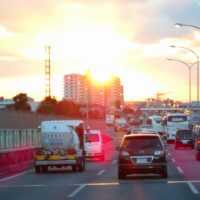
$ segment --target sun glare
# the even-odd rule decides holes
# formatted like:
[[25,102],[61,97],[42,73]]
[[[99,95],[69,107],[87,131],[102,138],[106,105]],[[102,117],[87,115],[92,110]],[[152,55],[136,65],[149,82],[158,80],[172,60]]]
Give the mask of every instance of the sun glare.
[[95,81],[99,83],[103,83],[107,82],[112,78],[112,74],[110,73],[108,69],[93,69],[91,72],[91,78]]

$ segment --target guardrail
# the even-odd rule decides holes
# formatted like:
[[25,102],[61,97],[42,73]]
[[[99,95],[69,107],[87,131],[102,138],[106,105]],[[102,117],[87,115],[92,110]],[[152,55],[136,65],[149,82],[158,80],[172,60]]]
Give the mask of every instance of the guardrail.
[[2,150],[18,148],[25,147],[32,147],[40,145],[40,135],[38,130],[36,129],[0,129],[0,151]]
[[0,129],[0,174],[5,173],[11,171],[18,171],[26,169],[33,165],[34,155],[34,150],[40,147],[40,134],[38,130],[36,129]]

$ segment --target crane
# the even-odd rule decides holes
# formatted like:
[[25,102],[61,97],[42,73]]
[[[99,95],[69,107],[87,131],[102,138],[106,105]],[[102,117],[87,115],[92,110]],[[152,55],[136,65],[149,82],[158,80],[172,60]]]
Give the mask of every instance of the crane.
[[167,92],[157,92],[156,95],[156,100],[158,101],[162,99],[160,97],[165,95],[166,94],[171,93],[171,91]]

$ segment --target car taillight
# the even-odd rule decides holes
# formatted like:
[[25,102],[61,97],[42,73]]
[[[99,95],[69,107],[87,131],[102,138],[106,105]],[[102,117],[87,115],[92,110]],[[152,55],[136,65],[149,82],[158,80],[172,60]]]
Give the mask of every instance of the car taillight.
[[72,149],[68,149],[70,150],[67,150],[67,154],[69,155],[73,155],[76,154],[76,150]]
[[197,144],[199,144],[200,146],[200,140],[197,140]]
[[35,150],[34,154],[35,152],[35,155],[43,155],[43,151],[41,150]]

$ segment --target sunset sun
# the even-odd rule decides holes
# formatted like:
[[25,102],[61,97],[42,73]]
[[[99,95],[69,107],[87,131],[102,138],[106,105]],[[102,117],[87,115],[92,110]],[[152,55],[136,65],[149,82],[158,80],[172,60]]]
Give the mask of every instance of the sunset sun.
[[108,81],[112,78],[112,76],[111,72],[107,69],[93,69],[91,72],[91,78],[97,82],[100,83],[104,83]]

